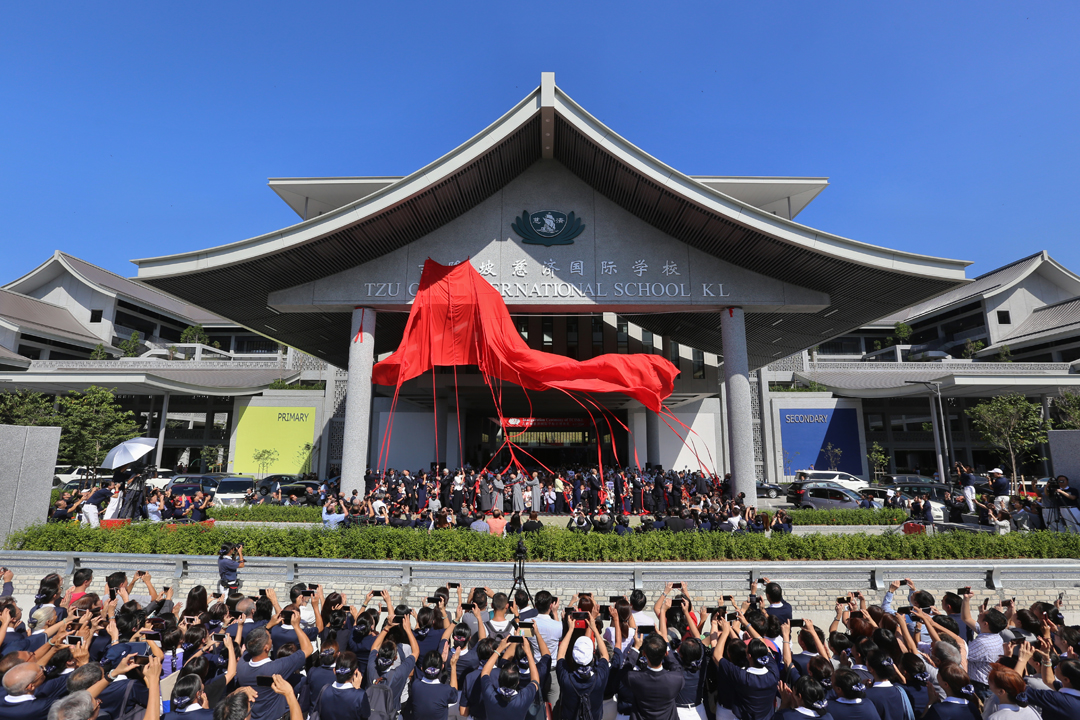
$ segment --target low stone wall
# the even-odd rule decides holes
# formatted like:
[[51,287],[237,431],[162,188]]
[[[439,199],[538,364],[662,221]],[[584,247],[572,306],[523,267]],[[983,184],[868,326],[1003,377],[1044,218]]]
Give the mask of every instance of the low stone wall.
[[[652,605],[668,581],[687,582],[696,608],[717,605],[720,595],[747,596],[751,578],[766,576],[781,584],[797,615],[826,626],[833,619],[835,598],[851,590],[861,590],[870,602],[880,602],[890,581],[905,577],[937,596],[970,585],[980,602],[987,597],[993,602],[1014,597],[1025,607],[1036,601],[1053,601],[1064,591],[1064,611],[1070,624],[1080,623],[1080,561],[1003,560],[999,561],[854,562],[660,563],[528,563],[524,575],[530,591],[549,590],[565,603],[579,592],[593,592],[597,598],[626,594],[641,587]],[[460,582],[464,588],[489,587],[495,591],[509,591],[515,570],[511,563],[454,563],[330,560],[299,558],[252,558],[240,573],[246,594],[255,595],[257,588],[273,588],[282,599],[295,582],[322,583],[329,590],[345,593],[350,603],[361,602],[370,589],[389,589],[394,600],[417,607],[437,588],[448,582]],[[40,577],[54,571],[68,578],[76,567],[93,567],[98,590],[110,572],[147,570],[158,590],[171,585],[178,601],[194,586],[217,587],[216,557],[192,556],[86,554],[0,551],[0,564],[15,571],[15,593],[21,604],[33,598]]]

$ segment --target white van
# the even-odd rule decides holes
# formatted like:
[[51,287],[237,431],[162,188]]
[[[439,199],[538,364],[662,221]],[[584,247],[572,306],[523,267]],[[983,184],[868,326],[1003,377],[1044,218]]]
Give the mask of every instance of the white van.
[[255,478],[248,476],[229,476],[221,478],[214,497],[214,502],[219,506],[243,506],[247,495],[252,492],[255,486]]
[[831,470],[798,470],[795,477],[796,481],[830,481],[838,484],[847,489],[857,492],[862,489],[869,487],[869,483],[862,479],[849,473]]

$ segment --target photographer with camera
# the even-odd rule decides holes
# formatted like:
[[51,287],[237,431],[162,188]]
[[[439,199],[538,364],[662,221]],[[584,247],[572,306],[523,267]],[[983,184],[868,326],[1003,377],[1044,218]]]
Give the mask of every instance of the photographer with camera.
[[218,566],[219,576],[219,592],[226,595],[238,592],[241,585],[236,572],[246,564],[243,555],[243,544],[226,543],[223,544],[219,552]]
[[971,468],[966,467],[961,462],[956,462],[954,466],[959,476],[959,480],[963,495],[967,505],[969,514],[975,514],[975,490],[976,478],[972,472]]

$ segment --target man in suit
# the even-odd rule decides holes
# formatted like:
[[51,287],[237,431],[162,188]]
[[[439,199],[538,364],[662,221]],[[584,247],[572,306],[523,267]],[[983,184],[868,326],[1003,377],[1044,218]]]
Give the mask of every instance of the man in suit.
[[[653,633],[643,639],[639,635],[635,640],[635,650],[639,648],[646,658],[648,665],[646,669],[632,670],[627,674],[626,681],[633,698],[629,720],[674,720],[678,717],[677,712],[676,700],[683,687],[684,679],[682,669],[665,670],[663,662],[668,649],[667,643],[660,635]],[[633,652],[629,659],[631,664],[636,664],[637,653]]]

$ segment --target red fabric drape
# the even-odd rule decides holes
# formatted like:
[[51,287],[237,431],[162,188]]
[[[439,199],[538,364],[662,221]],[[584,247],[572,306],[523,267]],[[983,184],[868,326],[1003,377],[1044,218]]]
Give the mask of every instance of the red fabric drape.
[[571,392],[617,392],[632,397],[655,412],[660,412],[663,400],[671,394],[678,370],[667,360],[652,354],[608,354],[582,361],[531,349],[520,336],[499,293],[467,261],[455,266],[444,266],[428,259],[425,264],[418,290],[399,349],[389,357],[374,366],[373,383],[397,386],[437,366],[477,365],[486,377],[515,383],[529,390],[559,389]]

